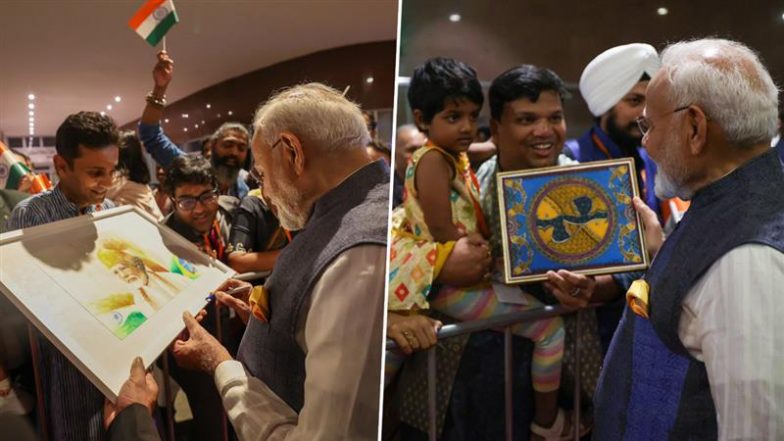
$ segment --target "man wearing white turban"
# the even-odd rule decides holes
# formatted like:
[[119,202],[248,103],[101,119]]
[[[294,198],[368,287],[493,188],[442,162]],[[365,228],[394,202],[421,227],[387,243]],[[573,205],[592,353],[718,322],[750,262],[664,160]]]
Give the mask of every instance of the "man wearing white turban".
[[[564,153],[582,163],[628,157],[633,158],[636,166],[638,186],[641,190],[641,198],[661,217],[660,202],[656,197],[654,189],[656,166],[641,145],[642,134],[636,122],[644,110],[646,89],[650,79],[660,67],[660,60],[656,50],[649,44],[633,43],[611,48],[598,55],[586,66],[580,78],[579,89],[595,119],[595,125],[579,138],[570,140],[565,143]],[[614,284],[601,284],[615,290],[608,293],[608,298],[615,296],[616,300],[598,308],[596,312],[603,352],[607,351],[621,317],[624,305],[622,293],[626,292],[633,280],[639,277],[641,273],[620,273],[600,278],[612,277]]]
[[595,125],[580,138],[569,140],[565,146],[565,153],[582,163],[594,161],[630,157],[635,160],[639,185],[644,201],[660,215],[659,203],[654,193],[654,180],[656,166],[641,146],[642,135],[635,121],[642,113],[645,103],[645,92],[650,79],[660,67],[660,60],[656,51],[651,45],[640,43],[633,43],[611,48],[601,53],[588,64],[582,73],[579,84],[580,91],[595,119]]

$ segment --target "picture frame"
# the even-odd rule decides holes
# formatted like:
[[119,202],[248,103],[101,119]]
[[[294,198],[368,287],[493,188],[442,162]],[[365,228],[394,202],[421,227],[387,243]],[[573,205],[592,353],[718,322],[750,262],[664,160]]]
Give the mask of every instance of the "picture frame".
[[649,266],[641,220],[632,203],[632,198],[639,195],[634,161],[630,158],[499,173],[497,181],[504,259],[504,277],[507,285],[547,280],[546,271],[564,269],[587,275],[595,275],[642,270]]
[[0,289],[13,305],[107,397],[114,401],[128,376],[133,359],[139,355],[150,366],[184,328],[182,313],[187,310],[194,315],[207,304],[207,296],[235,273],[229,267],[203,253],[193,244],[136,207],[124,206],[20,230],[0,234]]

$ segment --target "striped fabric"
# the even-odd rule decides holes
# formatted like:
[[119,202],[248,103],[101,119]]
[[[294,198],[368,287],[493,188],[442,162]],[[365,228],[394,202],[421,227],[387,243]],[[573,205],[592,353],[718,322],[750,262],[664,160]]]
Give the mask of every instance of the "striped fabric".
[[[48,427],[51,440],[64,441],[102,441],[105,437],[102,420],[103,395],[54,346],[43,338],[38,338],[41,354],[40,365]],[[57,185],[53,190],[40,193],[21,202],[14,208],[7,223],[7,230],[11,230],[36,226],[78,216],[80,212],[79,208],[68,200]],[[92,213],[98,210],[111,208],[115,205],[107,199],[99,206],[91,206],[84,209],[82,214]]]
[[113,202],[107,199],[99,206],[89,206],[80,213],[79,208],[67,199],[58,186],[52,190],[43,192],[22,201],[15,207],[6,223],[6,231],[27,228],[70,218],[83,214],[89,214],[101,209],[106,209],[115,207]]

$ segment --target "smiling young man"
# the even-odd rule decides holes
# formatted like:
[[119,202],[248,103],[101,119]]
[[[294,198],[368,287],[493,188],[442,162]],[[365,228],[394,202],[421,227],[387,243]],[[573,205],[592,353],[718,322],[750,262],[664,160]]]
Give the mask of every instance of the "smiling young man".
[[195,244],[204,252],[220,260],[225,261],[227,243],[231,226],[231,214],[237,203],[236,198],[219,195],[217,180],[214,175],[210,162],[200,155],[180,155],[173,160],[166,174],[164,189],[171,198],[173,205],[173,212],[163,220],[164,224]]
[[[197,154],[185,154],[174,158],[166,172],[163,189],[172,200],[173,211],[163,220],[164,224],[194,244],[202,251],[225,263],[227,259],[227,247],[233,211],[238,202],[234,197],[219,194],[217,181],[210,161]],[[221,439],[223,430],[221,419],[221,403],[211,378],[204,373],[183,369],[171,362],[171,375],[185,391],[193,416],[194,432],[199,434],[197,440]],[[216,334],[217,324],[214,308],[208,308],[208,313],[204,320],[203,324],[211,334]],[[239,335],[223,327],[224,340],[232,346],[239,343]]]
[[[80,112],[68,116],[58,129],[56,135],[56,154],[53,159],[60,181],[53,190],[40,193],[19,203],[12,212],[7,224],[7,230],[25,228],[57,221],[113,207],[113,203],[105,198],[107,191],[112,184],[112,177],[119,158],[119,135],[115,125],[111,119],[94,112]],[[46,339],[39,339],[41,357],[40,366],[50,439],[71,441],[98,440],[103,439],[102,410],[104,399],[103,394],[85,377],[52,345]]]

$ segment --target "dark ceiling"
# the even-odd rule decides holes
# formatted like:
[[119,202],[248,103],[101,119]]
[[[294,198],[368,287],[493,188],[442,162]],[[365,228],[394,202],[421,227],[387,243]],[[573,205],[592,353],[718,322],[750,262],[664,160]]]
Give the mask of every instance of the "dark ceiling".
[[[439,55],[457,58],[473,66],[482,80],[490,80],[513,65],[528,63],[549,67],[561,75],[567,82],[576,83],[584,66],[596,55],[609,47],[632,42],[647,42],[661,50],[667,42],[707,36],[716,36],[739,40],[759,51],[777,83],[784,84],[784,0],[648,0],[501,0],[485,1],[453,0],[404,0],[402,11],[400,76],[409,76],[414,67],[433,55]],[[450,14],[460,14],[460,22],[449,21]],[[667,8],[667,15],[658,15],[658,8]]]

